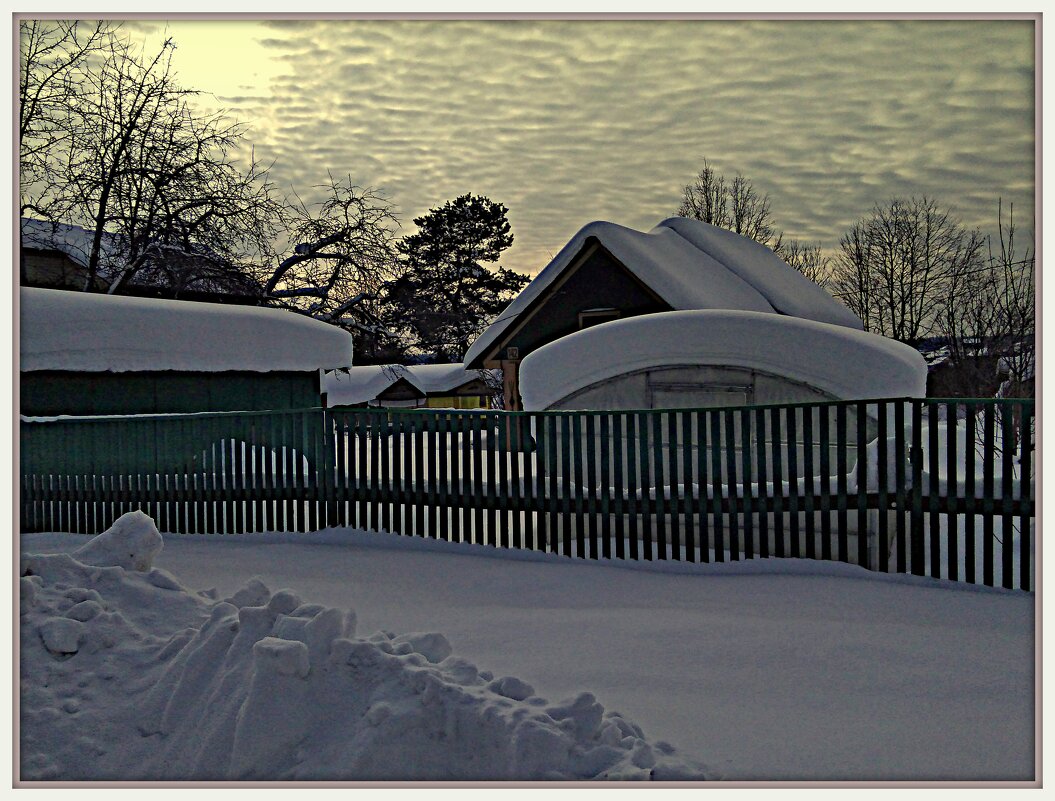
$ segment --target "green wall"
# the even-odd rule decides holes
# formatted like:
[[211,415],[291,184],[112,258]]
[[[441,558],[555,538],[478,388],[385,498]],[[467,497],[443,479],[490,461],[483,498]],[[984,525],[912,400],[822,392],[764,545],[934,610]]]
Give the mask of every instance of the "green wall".
[[159,371],[153,372],[93,373],[62,371],[33,371],[20,373],[20,413],[29,416],[138,414],[307,408],[321,406],[317,372],[191,372]]

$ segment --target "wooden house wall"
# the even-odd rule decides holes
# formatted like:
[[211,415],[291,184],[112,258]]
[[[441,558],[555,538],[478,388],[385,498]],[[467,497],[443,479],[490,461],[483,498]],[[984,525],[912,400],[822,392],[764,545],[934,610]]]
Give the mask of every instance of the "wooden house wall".
[[534,313],[526,311],[522,318],[529,321],[502,347],[518,347],[521,360],[536,348],[579,330],[579,313],[587,309],[606,308],[619,309],[623,318],[650,313],[670,311],[671,307],[648,290],[616,260],[602,248],[598,247],[588,254],[571,275],[544,300]]
[[265,373],[243,371],[215,372],[188,372],[174,371],[103,373],[60,371],[34,371],[20,373],[20,412],[28,416],[137,414],[308,408],[322,405],[317,372],[282,371]]

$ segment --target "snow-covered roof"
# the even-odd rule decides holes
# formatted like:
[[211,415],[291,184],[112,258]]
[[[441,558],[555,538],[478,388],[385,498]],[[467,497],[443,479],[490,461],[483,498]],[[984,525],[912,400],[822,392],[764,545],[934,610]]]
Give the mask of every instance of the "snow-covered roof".
[[[21,237],[22,247],[46,250],[54,250],[63,253],[80,266],[87,267],[92,244],[93,235],[80,226],[21,217]],[[104,260],[112,257],[117,251],[116,237],[112,234],[104,232],[101,239],[101,252]]]
[[451,391],[469,382],[479,378],[482,371],[468,370],[460,363],[450,364],[403,365],[367,365],[325,373],[322,382],[322,391],[327,393],[327,402],[331,405],[352,405],[371,401],[402,378],[425,395]]
[[544,410],[571,394],[606,379],[641,370],[671,366],[735,366],[787,377],[820,389],[838,399],[925,396],[927,371],[923,357],[910,346],[867,332],[801,318],[746,311],[704,310],[649,314],[601,324],[561,338],[529,354],[520,365],[520,389],[526,410]]
[[20,288],[20,358],[22,371],[61,370],[93,372],[158,371],[306,371],[346,367],[352,363],[352,337],[340,328],[286,310],[267,308],[96,294],[47,289]]
[[490,349],[515,320],[570,265],[591,238],[596,239],[629,270],[676,310],[711,309],[730,309],[784,314],[862,330],[862,322],[846,307],[767,248],[738,234],[695,220],[677,217],[664,220],[647,234],[602,220],[584,226],[495,320],[472,345],[464,358],[467,366]]

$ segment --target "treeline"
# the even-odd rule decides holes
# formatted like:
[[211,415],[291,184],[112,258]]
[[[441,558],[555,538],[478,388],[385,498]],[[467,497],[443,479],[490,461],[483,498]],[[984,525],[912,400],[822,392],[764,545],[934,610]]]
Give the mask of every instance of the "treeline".
[[313,188],[314,202],[303,201],[297,187],[277,187],[269,167],[257,161],[244,127],[221,112],[206,114],[192,104],[197,91],[180,86],[173,68],[174,43],[168,39],[156,53],[143,54],[113,24],[29,20],[20,22],[20,216],[85,228],[83,290],[122,293],[133,284],[162,287],[176,296],[189,289],[255,296],[260,303],[286,307],[347,328],[355,337],[357,363],[393,361],[416,355],[459,361],[470,342],[529,280],[510,270],[490,267],[513,242],[505,205],[465,193],[414,220],[418,232],[400,237],[395,206],[378,190],[326,175]]
[[826,252],[819,243],[787,239],[773,221],[769,195],[758,191],[751,180],[738,173],[731,181],[706,163],[693,182],[685,187],[677,214],[731,229],[768,247],[847,305],[863,321],[865,329],[918,347],[937,341],[948,353],[947,365],[958,373],[953,389],[960,395],[986,396],[997,387],[1004,395],[1032,396],[1035,347],[1035,250],[1030,229],[1025,245],[1009,208],[1006,220],[1002,200],[994,202],[995,233],[987,235],[961,224],[949,209],[930,196],[896,197],[875,205],[843,234],[834,252]]

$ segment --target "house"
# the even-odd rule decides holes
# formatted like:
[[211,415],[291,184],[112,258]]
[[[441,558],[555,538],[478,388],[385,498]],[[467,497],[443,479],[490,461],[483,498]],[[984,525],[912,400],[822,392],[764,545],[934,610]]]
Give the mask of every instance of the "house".
[[610,222],[593,222],[582,228],[469,348],[464,360],[465,368],[502,368],[506,409],[520,409],[520,363],[533,352],[564,337],[591,327],[641,315],[690,310],[736,310],[796,317],[860,331],[862,323],[852,312],[765,247],[734,233],[691,219],[671,217],[645,234]]
[[22,287],[20,291],[20,410],[24,416],[109,415],[310,408],[322,406],[320,377],[323,370],[347,367],[352,363],[352,337],[344,330],[289,311],[260,307],[235,306]]
[[[232,269],[220,268],[211,260],[171,251],[164,259],[154,259],[121,288],[119,294],[137,296],[252,305],[260,305],[260,289],[250,276]],[[88,267],[93,237],[92,233],[79,226],[22,217],[20,221],[21,242],[20,253],[20,286],[83,291],[88,280]],[[116,277],[120,259],[120,237],[111,233],[103,233],[100,244],[100,267],[90,291],[107,292],[111,282]]]
[[492,393],[483,371],[466,369],[462,364],[440,364],[400,365],[359,366],[325,373],[323,380],[323,390],[327,407],[437,408],[460,409],[489,408]]

